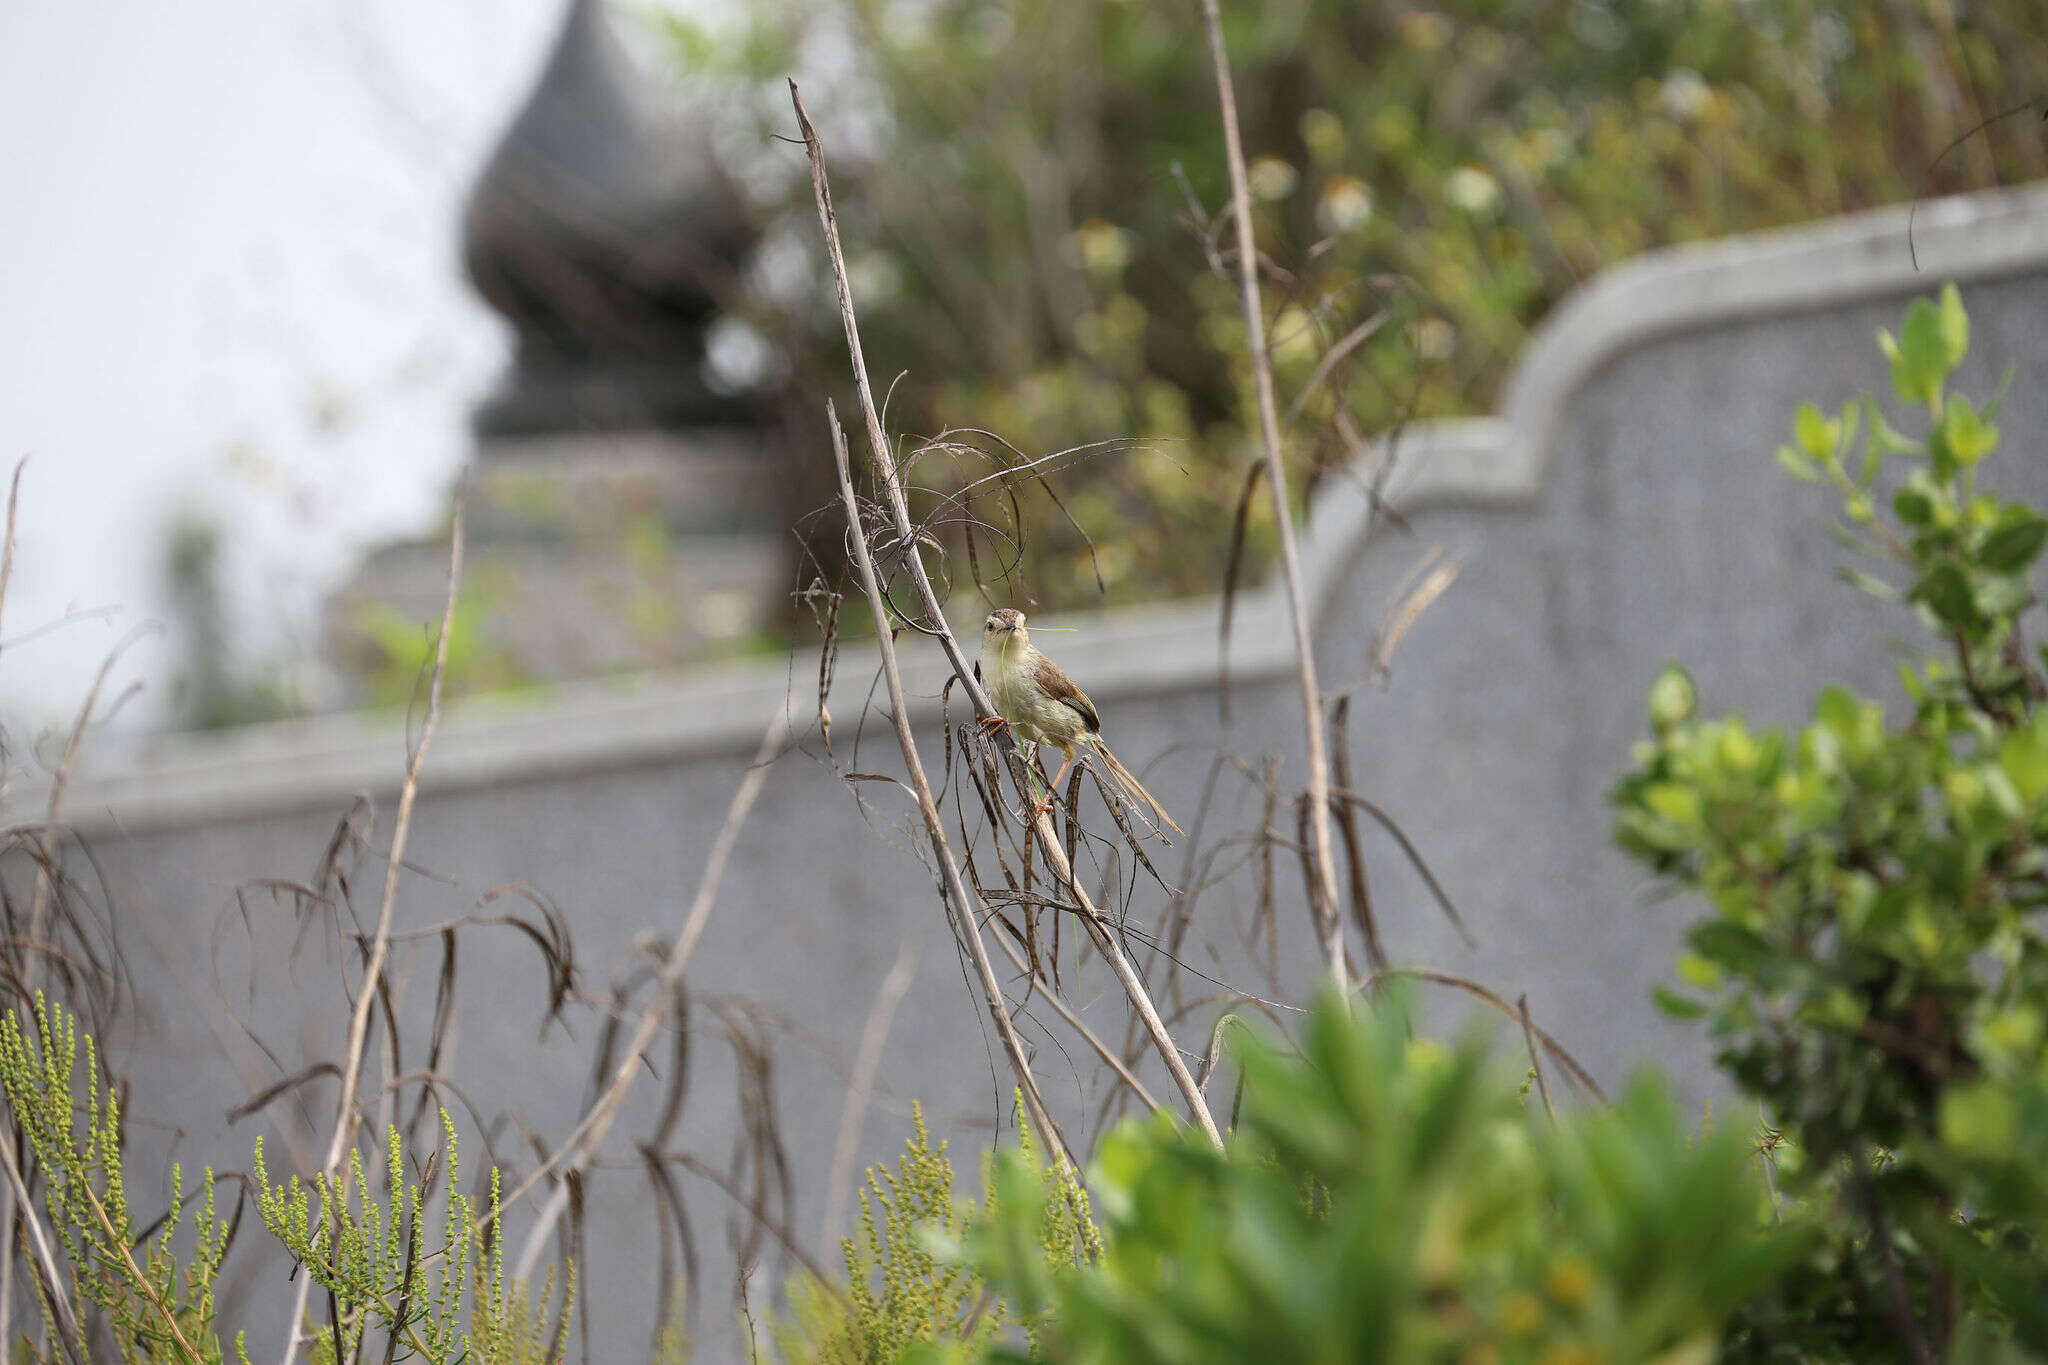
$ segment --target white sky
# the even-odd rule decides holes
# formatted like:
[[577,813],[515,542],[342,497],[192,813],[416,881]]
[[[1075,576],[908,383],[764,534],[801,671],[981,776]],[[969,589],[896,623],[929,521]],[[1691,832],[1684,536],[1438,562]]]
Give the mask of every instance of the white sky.
[[[255,643],[308,649],[317,641],[319,600],[364,543],[431,523],[469,446],[467,415],[506,357],[505,331],[462,283],[457,257],[459,213],[468,182],[532,80],[559,19],[562,0],[14,0],[0,5],[0,463],[27,455],[16,569],[0,625],[0,709],[30,737],[75,709],[107,649],[140,624],[166,619],[162,571],[169,530],[182,513],[220,522],[228,540],[224,578]],[[113,677],[146,686],[121,721],[129,729],[161,716],[177,651],[161,637],[133,649]],[[23,637],[74,612],[110,610],[31,639]]]

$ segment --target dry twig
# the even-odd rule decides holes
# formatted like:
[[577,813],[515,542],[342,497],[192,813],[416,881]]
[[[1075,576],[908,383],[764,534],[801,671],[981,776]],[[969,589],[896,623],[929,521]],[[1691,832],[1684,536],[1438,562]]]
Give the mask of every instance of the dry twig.
[[[429,683],[428,699],[417,744],[413,748],[400,794],[377,924],[352,1018],[343,1062],[336,1121],[322,1170],[332,1181],[343,1171],[343,1157],[354,1142],[357,1092],[371,1015],[390,948],[392,919],[421,773],[440,714],[450,635],[461,575],[463,544],[463,510],[459,499],[453,513],[447,595]],[[309,1274],[301,1276],[282,1364],[293,1365],[300,1342],[299,1329],[313,1277]],[[339,1217],[339,1201],[347,1192],[343,1181],[334,1216]]]
[[922,939],[906,938],[894,966],[884,979],[864,1028],[850,1075],[828,1179],[826,1213],[820,1241],[828,1248],[837,1239],[850,1189],[860,1133],[879,1066],[882,1048],[895,1012],[911,984],[922,953]]
[[[58,1320],[60,1341],[73,1360],[81,1360],[84,1340],[65,1287],[66,1281],[56,1262],[50,1238],[35,1210],[34,1203],[15,1158],[11,1138],[0,1142],[0,1165],[4,1163],[9,1199],[20,1208],[22,1222],[26,1227],[38,1259],[43,1266],[44,1286]],[[10,1217],[6,1234],[11,1247],[12,1230]]]
[[1310,901],[1318,936],[1330,973],[1341,990],[1349,986],[1331,845],[1328,750],[1322,719],[1322,706],[1298,550],[1290,510],[1274,387],[1267,349],[1247,174],[1218,0],[1202,0],[1221,109],[1237,239],[1237,263],[1250,358],[1253,366],[1264,465],[1273,500],[1282,574],[1288,597],[1303,704],[1307,751],[1310,841]]
[[[508,1208],[554,1169],[563,1173],[551,1197],[537,1217],[515,1266],[514,1281],[530,1283],[542,1247],[569,1202],[572,1184],[584,1174],[618,1114],[682,980],[687,963],[706,927],[730,854],[766,780],[771,763],[788,746],[790,731],[787,708],[778,707],[708,853],[699,888],[636,1024],[634,1034],[617,1063],[607,1088],[591,1105],[568,1139],[500,1204]],[[480,1218],[476,1227],[480,1235],[491,1220]]]
[[1525,993],[1517,997],[1517,1009],[1520,1022],[1539,1093],[1548,1117],[1554,1124],[1555,1114],[1543,1070],[1541,1059],[1527,1002],[1527,997]]

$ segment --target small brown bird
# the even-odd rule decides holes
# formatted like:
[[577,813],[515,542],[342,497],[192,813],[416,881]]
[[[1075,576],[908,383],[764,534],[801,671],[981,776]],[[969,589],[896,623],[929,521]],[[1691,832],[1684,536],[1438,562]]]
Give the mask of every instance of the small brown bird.
[[[1055,792],[1081,746],[1094,749],[1115,782],[1133,797],[1143,801],[1158,818],[1177,833],[1182,832],[1177,823],[1111,751],[1101,738],[1099,716],[1091,700],[1059,667],[1032,645],[1022,612],[1006,608],[991,613],[985,622],[980,663],[995,708],[1021,740],[1058,747],[1065,758],[1051,784]],[[1040,810],[1051,804],[1050,796]]]

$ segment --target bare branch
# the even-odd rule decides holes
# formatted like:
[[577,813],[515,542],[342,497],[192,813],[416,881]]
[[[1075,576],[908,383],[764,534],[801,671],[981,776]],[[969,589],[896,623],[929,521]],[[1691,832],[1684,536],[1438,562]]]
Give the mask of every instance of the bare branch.
[[[59,1322],[60,1340],[73,1360],[79,1359],[84,1340],[65,1287],[67,1279],[59,1270],[48,1234],[36,1213],[33,1201],[15,1158],[12,1140],[0,1141],[0,1164],[4,1164],[9,1196],[19,1207],[21,1220],[28,1230],[38,1259],[43,1266],[45,1287]],[[11,1217],[8,1226],[0,1230],[11,1246],[13,1233]]]
[[[421,773],[439,719],[453,617],[459,589],[463,548],[463,509],[459,498],[453,512],[447,594],[429,682],[428,700],[418,741],[411,753],[399,798],[377,925],[355,1006],[343,1061],[336,1121],[322,1170],[331,1181],[343,1170],[343,1157],[353,1144],[356,1115],[355,1103],[371,1015],[390,948],[392,920]],[[299,1345],[299,1330],[313,1278],[309,1273],[301,1278],[282,1363],[292,1365]],[[346,1180],[341,1181],[341,1198],[345,1198]]]
[[[556,1168],[563,1176],[530,1230],[515,1269],[515,1280],[529,1282],[542,1247],[568,1203],[571,1184],[587,1170],[645,1064],[645,1056],[670,1007],[689,960],[706,927],[731,852],[764,784],[773,761],[788,746],[790,730],[787,707],[778,706],[751,764],[734,795],[707,857],[698,889],[629,1041],[607,1086],[560,1147],[499,1204],[508,1208]],[[478,1219],[477,1230],[480,1235],[491,1220],[488,1216]]]
[[913,979],[922,953],[922,939],[911,937],[902,944],[896,963],[883,981],[865,1025],[849,1079],[828,1180],[825,1218],[820,1240],[829,1247],[838,1236],[850,1187],[860,1133],[890,1023]]
[[25,455],[17,462],[11,480],[7,507],[4,546],[0,548],[0,607],[4,607],[12,574],[17,538],[17,514],[21,479],[28,459]]
[[1349,985],[1331,846],[1328,754],[1304,587],[1289,502],[1274,387],[1267,349],[1246,167],[1218,0],[1202,0],[1221,108],[1238,248],[1237,263],[1250,358],[1253,366],[1263,456],[1274,505],[1282,572],[1288,597],[1303,705],[1307,749],[1311,872],[1309,888],[1312,913],[1328,969],[1341,991]]

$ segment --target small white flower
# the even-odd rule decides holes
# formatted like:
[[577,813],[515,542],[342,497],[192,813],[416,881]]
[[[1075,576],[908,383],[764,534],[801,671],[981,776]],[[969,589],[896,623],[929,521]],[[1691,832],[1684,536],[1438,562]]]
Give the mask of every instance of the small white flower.
[[1271,156],[1260,156],[1253,161],[1248,170],[1248,176],[1252,193],[1261,200],[1270,201],[1283,199],[1293,190],[1298,178],[1295,168],[1285,160]]
[[737,393],[752,389],[768,377],[774,367],[775,353],[765,336],[741,319],[721,315],[709,328],[706,336],[705,367],[714,383],[726,392]]
[[1103,220],[1091,219],[1074,229],[1071,235],[1072,246],[1083,267],[1092,273],[1115,274],[1127,266],[1132,258],[1131,236],[1129,232]]
[[1317,208],[1317,223],[1324,232],[1335,234],[1353,230],[1363,225],[1373,213],[1373,197],[1369,186],[1357,178],[1349,175],[1332,177],[1326,184]]
[[1712,96],[1711,86],[1696,72],[1686,68],[1678,68],[1669,73],[1661,83],[1661,102],[1667,114],[1674,119],[1683,122],[1693,122],[1704,112]]
[[1456,168],[1446,178],[1445,191],[1450,202],[1462,210],[1477,215],[1489,213],[1497,207],[1501,197],[1499,185],[1489,172],[1479,166],[1467,165]]

